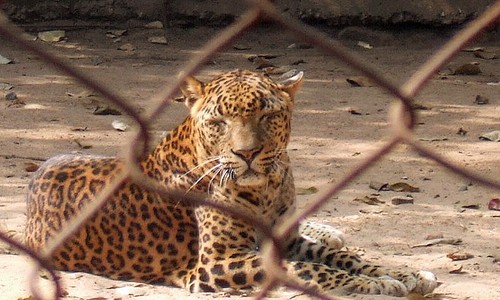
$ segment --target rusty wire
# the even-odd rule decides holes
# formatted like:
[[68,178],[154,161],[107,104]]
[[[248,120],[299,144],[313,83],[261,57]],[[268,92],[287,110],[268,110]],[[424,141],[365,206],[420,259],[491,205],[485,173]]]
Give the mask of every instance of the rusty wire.
[[[54,237],[42,253],[35,253],[29,248],[0,231],[0,239],[30,256],[37,264],[30,279],[33,297],[42,298],[36,287],[36,274],[40,268],[47,269],[55,285],[53,299],[61,299],[62,293],[60,281],[48,263],[51,254],[89,218],[97,211],[125,180],[130,179],[148,189],[166,196],[183,197],[186,202],[195,205],[208,205],[253,224],[267,239],[263,246],[263,259],[273,263],[274,267],[268,271],[270,279],[265,283],[256,298],[261,300],[272,289],[282,285],[322,299],[334,299],[303,286],[282,272],[280,266],[283,257],[281,241],[297,226],[300,221],[315,212],[331,198],[367,169],[393,150],[399,144],[406,143],[419,153],[456,173],[490,187],[500,189],[500,182],[480,176],[447,160],[437,153],[425,147],[414,138],[415,112],[412,108],[412,100],[437,71],[448,62],[470,41],[491,24],[498,20],[500,13],[500,0],[492,5],[484,14],[469,24],[429,59],[401,86],[395,84],[374,67],[365,62],[344,47],[321,32],[294,19],[284,16],[271,2],[264,0],[246,0],[251,6],[237,21],[208,42],[201,49],[201,53],[195,56],[183,69],[175,81],[157,93],[154,99],[157,106],[143,118],[129,105],[127,101],[66,61],[52,54],[39,45],[22,38],[22,31],[8,21],[6,16],[0,12],[0,34],[24,48],[33,52],[50,65],[81,83],[87,88],[97,92],[130,116],[138,124],[139,131],[126,148],[126,169],[89,204],[58,236]],[[159,183],[144,175],[139,168],[139,161],[147,152],[150,139],[149,130],[152,121],[164,111],[186,77],[200,70],[204,64],[219,51],[229,45],[262,18],[276,23],[302,40],[310,43],[327,54],[338,58],[349,66],[363,74],[395,97],[388,116],[388,120],[393,128],[392,134],[386,142],[336,183],[315,199],[311,204],[274,230],[265,221],[252,219],[244,212],[228,206],[213,202],[195,195],[185,196],[182,191],[167,191]]]

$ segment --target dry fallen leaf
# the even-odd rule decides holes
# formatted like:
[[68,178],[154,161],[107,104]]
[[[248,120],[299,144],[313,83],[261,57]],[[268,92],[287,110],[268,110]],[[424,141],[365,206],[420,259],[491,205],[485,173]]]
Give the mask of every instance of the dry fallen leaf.
[[381,209],[376,210],[372,210],[360,209],[359,212],[365,214],[381,214],[385,211],[383,210],[379,210]]
[[476,97],[474,101],[475,104],[482,105],[488,104],[490,102],[489,98],[486,97],[481,95],[476,95]]
[[314,47],[310,44],[306,43],[293,43],[286,47],[289,49],[310,49]]
[[470,259],[474,257],[475,256],[471,254],[466,252],[453,252],[455,253],[451,253],[447,254],[447,257],[451,259],[453,261],[466,260]]
[[461,126],[456,133],[456,134],[464,136],[469,132],[465,130],[464,130]]
[[444,238],[444,235],[442,233],[438,233],[436,234],[431,234],[426,237],[425,240],[429,240],[440,239]]
[[148,38],[148,42],[155,44],[164,44],[162,45],[168,44],[167,40],[165,36],[152,36]]
[[8,83],[0,82],[0,90],[2,90],[6,91],[10,90],[14,88],[14,86]]
[[233,49],[238,50],[249,50],[252,48],[248,45],[242,44],[234,44],[233,47]]
[[500,199],[498,198],[494,198],[490,200],[488,204],[488,209],[491,210],[495,210],[500,211]]
[[275,65],[271,63],[268,59],[261,57],[256,57],[252,62],[255,66],[256,69],[261,69],[273,67],[277,67]]
[[311,187],[307,188],[297,188],[297,192],[296,190],[297,195],[307,195],[314,194],[318,192],[318,189],[315,187]]
[[483,47],[473,47],[469,48],[465,48],[460,51],[467,52],[472,52],[483,51],[486,49]]
[[420,192],[420,188],[412,186],[406,183],[402,182],[396,182],[398,183],[391,184],[390,183],[389,188],[391,191],[400,192]]
[[92,145],[84,144],[78,139],[74,139],[73,141],[82,149],[88,149],[92,148]]
[[429,240],[423,243],[418,244],[411,246],[411,248],[424,247],[426,247],[441,244],[457,245],[462,243],[462,240],[460,239],[446,238],[437,238],[439,239],[435,239]]
[[160,21],[153,21],[151,22],[150,22],[144,25],[145,28],[150,29],[163,29],[164,27],[163,23]]
[[12,108],[20,108],[26,105],[26,104],[23,100],[17,99],[16,99],[12,101],[7,105],[7,107]]
[[361,113],[355,109],[353,108],[348,108],[348,112],[353,115],[362,115],[362,113]]
[[449,139],[446,137],[435,137],[431,138],[419,138],[419,140],[424,141],[429,141],[433,142],[438,141],[446,141]]
[[411,105],[414,110],[431,110],[431,107],[428,106],[420,103],[412,103],[412,105]]
[[13,63],[13,61],[1,55],[0,56],[0,65],[9,64]]
[[116,37],[126,35],[128,32],[128,30],[122,30],[119,29],[115,30],[109,30],[105,33],[113,35],[113,37]]
[[125,43],[127,44],[124,44],[118,47],[117,49],[123,51],[132,51],[136,50],[136,46],[130,43]]
[[500,142],[500,130],[496,130],[498,131],[494,131],[482,134],[479,138],[481,140],[497,142]]
[[496,264],[500,264],[500,256],[498,257],[493,257],[492,263]]
[[454,268],[447,273],[451,274],[463,274],[467,272],[462,271],[463,267],[462,265],[458,266],[454,266],[456,267]]
[[262,69],[263,72],[267,75],[282,75],[290,71],[290,67],[288,66],[280,66],[278,67],[267,67]]
[[307,63],[305,60],[301,59],[294,61],[290,64],[292,65],[296,65],[303,64]]
[[108,106],[104,106],[106,107],[97,107],[93,113],[95,115],[120,115],[122,114],[119,110],[112,108]]
[[71,131],[80,132],[88,131],[88,127],[84,126],[86,127],[75,127],[70,129]]
[[51,31],[47,31],[39,32],[38,34],[38,38],[43,41],[46,42],[58,42],[65,38],[65,31],[63,30],[53,30]]
[[495,52],[481,51],[476,51],[475,53],[474,51],[474,56],[482,59],[489,60],[495,59],[499,57],[498,56]]
[[253,62],[255,59],[260,58],[269,59],[273,59],[281,56],[283,55],[277,54],[261,54],[257,55],[252,55],[246,58],[250,61]]
[[374,84],[368,77],[362,76],[350,76],[352,77],[346,78],[346,81],[354,87],[370,87],[374,86]]
[[374,47],[368,43],[362,41],[358,41],[357,46],[367,49],[371,49]]
[[453,75],[476,75],[481,73],[481,70],[478,64],[476,63],[468,63],[463,65],[462,65],[455,69],[455,70],[453,73]]
[[356,198],[352,201],[361,202],[370,205],[377,205],[384,204],[385,202],[381,200],[380,200],[375,196],[365,196],[362,198]]
[[38,164],[31,162],[27,162],[23,165],[25,165],[25,171],[30,172],[36,172],[34,171],[38,170],[39,166]]
[[125,131],[127,130],[129,126],[123,122],[119,120],[113,120],[112,123],[112,127],[116,130],[121,131]]
[[462,205],[461,208],[470,209],[479,209],[480,207],[480,205],[478,204],[470,204],[466,205]]
[[370,181],[369,186],[371,188],[378,191],[387,191],[389,190],[388,185],[389,185],[388,183],[384,183],[375,181]]
[[91,97],[96,96],[96,93],[94,93],[91,91],[85,90],[78,93],[66,92],[66,95],[70,97],[81,98]]

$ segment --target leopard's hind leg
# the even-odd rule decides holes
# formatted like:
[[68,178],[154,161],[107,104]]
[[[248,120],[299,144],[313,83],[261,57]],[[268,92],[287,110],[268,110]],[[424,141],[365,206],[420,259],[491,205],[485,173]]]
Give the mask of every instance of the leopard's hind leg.
[[299,228],[299,232],[301,236],[310,241],[319,244],[321,244],[333,249],[339,249],[343,247],[345,242],[344,238],[344,234],[339,230],[332,226],[319,223],[311,221],[305,221],[300,224]]
[[[438,285],[437,280],[434,274],[428,271],[397,270],[397,269],[383,267],[364,260],[352,252],[331,248],[323,244],[316,243],[301,237],[299,237],[291,240],[288,246],[288,260],[294,262],[296,267],[314,263],[313,269],[319,268],[324,269],[321,276],[325,276],[340,283],[335,285],[337,289],[343,286],[344,281],[347,285],[347,290],[364,293],[381,293],[393,295],[403,295],[412,292],[414,293],[425,294],[432,292]],[[299,269],[298,276],[302,278],[307,278],[308,271],[304,273]],[[368,292],[362,290],[368,288]],[[326,286],[323,288],[327,289],[330,287]]]

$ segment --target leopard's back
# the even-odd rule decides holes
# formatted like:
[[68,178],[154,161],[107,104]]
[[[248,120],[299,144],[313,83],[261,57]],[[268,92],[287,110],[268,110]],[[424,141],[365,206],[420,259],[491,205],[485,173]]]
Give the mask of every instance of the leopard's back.
[[[119,189],[94,216],[53,254],[53,264],[57,269],[85,271],[118,279],[162,283],[180,286],[185,285],[183,273],[179,274],[179,270],[186,270],[197,261],[198,241],[196,223],[191,209],[181,204],[168,203],[168,199],[161,199],[157,194],[146,191],[141,187],[126,180]],[[89,202],[94,200],[100,191],[111,182],[124,167],[123,162],[115,158],[64,155],[50,159],[40,167],[31,180],[27,200],[27,224],[25,232],[25,242],[36,251],[44,248],[48,240],[58,234]]]

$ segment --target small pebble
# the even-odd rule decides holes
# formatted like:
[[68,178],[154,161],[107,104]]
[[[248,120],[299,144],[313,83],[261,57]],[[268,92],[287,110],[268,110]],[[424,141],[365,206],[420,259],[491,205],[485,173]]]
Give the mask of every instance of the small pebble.
[[154,21],[149,23],[148,23],[144,25],[145,28],[152,29],[162,29],[164,27],[162,22],[160,21]]
[[404,197],[396,196],[392,198],[391,197],[391,202],[393,205],[410,204],[414,204],[414,199],[410,197]]
[[50,31],[38,32],[38,38],[43,41],[46,42],[58,42],[64,39],[65,37],[65,31],[63,30],[54,30]]
[[481,73],[481,70],[478,64],[476,63],[470,63],[459,66],[454,72],[453,75],[476,75]]
[[148,38],[148,42],[155,44],[167,44],[167,41],[165,37],[163,36],[153,36]]
[[6,94],[5,97],[6,100],[12,101],[17,99],[17,94],[14,92],[10,92]]
[[488,104],[490,102],[489,98],[485,97],[481,95],[476,95],[476,97],[474,101],[475,104],[482,105]]
[[130,43],[125,43],[127,44],[124,44],[118,47],[118,50],[127,51],[132,51],[136,50],[136,46],[134,46],[134,45]]

